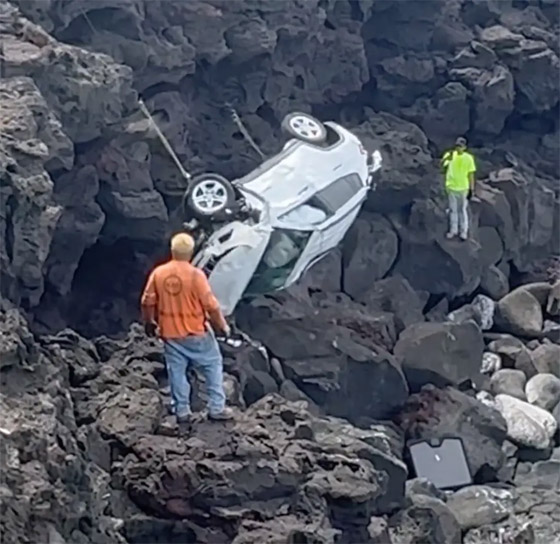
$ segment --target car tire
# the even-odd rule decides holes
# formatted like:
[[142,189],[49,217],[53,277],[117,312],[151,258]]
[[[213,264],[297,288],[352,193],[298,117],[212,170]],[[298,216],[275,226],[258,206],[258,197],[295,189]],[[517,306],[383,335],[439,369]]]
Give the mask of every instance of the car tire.
[[313,144],[322,144],[327,138],[327,130],[324,124],[314,117],[308,114],[299,112],[294,112],[285,116],[281,125],[282,130],[291,137]]
[[190,182],[189,188],[185,194],[183,200],[183,210],[187,216],[191,214],[199,218],[210,218],[223,215],[226,210],[234,205],[236,198],[234,189],[231,183],[225,177],[212,173],[206,173],[194,177]]

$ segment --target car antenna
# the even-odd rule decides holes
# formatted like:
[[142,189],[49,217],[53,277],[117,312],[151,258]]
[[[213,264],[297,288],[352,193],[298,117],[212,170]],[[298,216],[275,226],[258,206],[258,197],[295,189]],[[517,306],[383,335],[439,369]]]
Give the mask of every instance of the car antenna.
[[[146,117],[151,125],[154,129],[158,137],[163,145],[178,168],[181,174],[189,184],[192,177],[185,169],[174,151],[171,145],[153,118],[142,99],[140,97],[138,101],[139,108]],[[84,18],[94,34],[97,34],[97,31],[91,20],[84,9],[80,9]]]
[[233,122],[235,123],[242,134],[248,142],[259,155],[263,161],[266,157],[260,148],[253,139],[248,132],[237,112],[229,102],[226,102],[225,105],[231,115]]

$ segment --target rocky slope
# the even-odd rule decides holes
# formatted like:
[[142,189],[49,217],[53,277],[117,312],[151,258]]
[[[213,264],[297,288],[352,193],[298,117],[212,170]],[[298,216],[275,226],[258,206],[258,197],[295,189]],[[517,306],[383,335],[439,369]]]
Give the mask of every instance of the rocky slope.
[[[557,256],[559,252],[559,13],[554,1],[507,0],[282,2],[98,0],[13,0],[0,4],[0,310],[2,498],[1,531],[6,542],[236,542],[360,542],[397,544],[419,542],[553,542],[560,529],[558,426],[560,414],[560,288]],[[213,170],[235,178],[259,162],[229,117],[228,105],[233,105],[267,154],[280,148],[279,120],[294,108],[345,123],[383,152],[386,165],[378,186],[340,249],[321,262],[293,290],[241,305],[236,324],[258,342],[225,349],[229,402],[238,408],[236,420],[225,427],[197,419],[189,436],[180,437],[166,414],[167,389],[160,345],[129,324],[137,318],[138,295],[148,270],[164,254],[167,236],[174,227],[180,178],[156,140],[144,128],[136,104],[140,93],[191,171]],[[436,157],[459,133],[468,135],[481,169],[478,198],[472,205],[473,235],[467,244],[445,240],[446,218]],[[404,440],[450,434],[463,436],[476,485],[445,495],[421,480],[409,480]]]

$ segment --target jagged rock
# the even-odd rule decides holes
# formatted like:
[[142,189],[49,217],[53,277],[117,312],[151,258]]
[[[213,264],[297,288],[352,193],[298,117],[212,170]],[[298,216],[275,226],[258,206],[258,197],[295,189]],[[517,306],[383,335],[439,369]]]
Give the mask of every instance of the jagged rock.
[[439,88],[431,98],[420,97],[411,107],[402,109],[402,113],[404,117],[418,124],[430,139],[442,147],[452,141],[459,134],[464,134],[468,131],[470,124],[470,110],[468,100],[468,91],[460,82],[452,81]]
[[462,439],[469,465],[473,476],[477,482],[493,481],[496,473],[504,463],[504,455],[501,448],[506,435],[506,423],[498,411],[450,387],[439,389],[432,386],[425,386],[420,393],[411,396],[399,417],[401,427],[405,430],[407,439],[421,439],[442,438],[449,435],[458,436]]
[[498,302],[495,319],[497,325],[502,331],[512,334],[518,334],[524,336],[534,336],[540,334],[543,326],[543,320],[542,309],[537,299],[529,292],[521,287],[511,292]]
[[405,544],[412,544],[416,542],[431,542],[439,544],[451,544],[461,540],[461,531],[460,526],[454,514],[444,502],[435,498],[419,494],[411,494],[410,499],[410,504],[403,510],[392,516],[389,520],[389,532],[393,541]]
[[483,295],[477,295],[470,304],[468,304],[448,314],[447,319],[452,322],[457,323],[465,323],[472,319],[479,327],[484,331],[491,329],[493,325],[493,318],[495,310],[495,304],[493,300]]
[[70,291],[73,278],[85,250],[96,242],[105,222],[105,215],[95,199],[99,189],[99,182],[96,169],[92,166],[85,166],[56,178],[54,186],[54,201],[64,209],[56,225],[46,264],[47,271],[46,276],[49,286],[61,295],[67,295]]
[[412,325],[403,331],[394,349],[394,354],[401,363],[411,389],[417,390],[423,385],[428,383],[439,384],[458,384],[468,379],[477,380],[479,376],[484,346],[480,329],[475,323],[470,322],[462,324],[444,323],[421,323]]
[[510,439],[517,444],[538,449],[544,449],[548,448],[551,440],[557,428],[557,424],[553,416],[549,413],[542,409],[508,395],[501,394],[496,396],[495,401],[495,406],[500,412],[507,423],[507,434]]
[[[109,474],[103,470],[108,458],[97,455],[98,449],[83,449],[82,429],[78,429],[74,415],[74,405],[69,393],[68,372],[64,354],[54,354],[35,343],[22,317],[10,311],[0,316],[2,327],[1,358],[11,353],[11,363],[2,369],[2,390],[0,394],[0,455],[4,477],[2,489],[3,514],[0,518],[0,529],[4,541],[9,544],[40,542],[48,538],[56,542],[94,542],[98,544],[108,541],[124,544],[124,539],[112,524],[108,510],[110,483]],[[87,527],[83,524],[86,517],[91,524]]]
[[141,435],[152,433],[156,430],[162,414],[162,406],[160,398],[155,390],[147,389],[132,390],[127,388],[123,388],[114,395],[106,399],[100,408],[97,420],[101,434],[107,437],[116,439],[126,446],[131,446]]
[[555,375],[558,378],[560,378],[560,346],[550,343],[541,345],[531,352],[533,363],[536,369],[540,373],[547,373]]
[[488,69],[481,69],[474,67],[459,68],[450,70],[450,76],[459,81],[472,93],[474,105],[474,128],[482,133],[493,134],[499,134],[502,130],[508,116],[512,113],[514,104],[514,79],[510,71],[504,66],[497,64]]
[[29,370],[34,370],[40,359],[40,354],[34,341],[33,337],[28,328],[27,323],[21,313],[17,309],[13,308],[5,311],[0,310],[0,368],[8,370],[11,367],[19,367]]
[[552,374],[543,373],[532,377],[527,383],[525,387],[525,390],[528,402],[545,410],[551,411],[560,400],[560,379]]
[[502,369],[493,374],[491,381],[491,391],[494,395],[503,394],[509,395],[523,401],[527,400],[525,393],[525,384],[527,383],[527,379],[525,375],[521,370],[509,369]]
[[367,289],[371,287],[374,282],[384,277],[393,264],[397,256],[398,246],[398,237],[387,220],[379,215],[366,215],[356,221],[349,231],[344,241],[343,252],[343,288],[346,293],[356,299],[360,298]]
[[75,387],[81,385],[85,382],[94,378],[99,374],[100,368],[99,356],[94,345],[81,337],[72,330],[67,329],[54,336],[45,338],[43,342],[50,348],[52,353],[64,360],[68,366],[70,384]]
[[[289,403],[274,394],[257,401],[243,414],[236,414],[236,420],[225,424],[196,421],[189,437],[182,441],[172,437],[145,435],[134,443],[133,450],[123,461],[123,475],[126,487],[134,501],[147,511],[154,514],[168,512],[180,517],[195,516],[211,509],[222,520],[236,520],[236,529],[230,539],[243,534],[242,522],[251,523],[254,512],[262,512],[260,517],[267,526],[267,520],[278,519],[278,512],[293,516],[291,524],[268,525],[268,535],[272,527],[286,532],[274,536],[288,539],[291,530],[315,526],[320,519],[324,519],[324,527],[337,529],[343,533],[366,531],[371,516],[385,513],[394,508],[392,482],[384,470],[375,468],[370,460],[383,453],[367,442],[369,436],[376,440],[375,434],[364,430],[355,432],[347,423],[312,418],[301,403]],[[405,467],[402,463],[401,502],[404,495]],[[265,528],[256,523],[252,529]],[[229,483],[224,487],[224,477]]]
[[[389,211],[396,211],[409,204],[416,198],[422,198],[428,194],[433,176],[437,175],[428,148],[428,141],[424,133],[416,125],[384,112],[376,114],[370,110],[366,110],[367,121],[356,127],[355,132],[368,149],[382,148],[387,167],[382,169],[375,191],[371,193],[365,206],[367,210],[385,214]],[[398,175],[396,169],[390,165],[399,165]]]
[[447,503],[450,509],[454,514],[463,530],[466,530],[490,524],[494,524],[508,517],[513,511],[514,496],[512,492],[504,489],[494,488],[487,486],[475,486],[477,485],[464,488],[452,494],[448,499]]
[[43,268],[47,258],[57,222],[63,209],[53,201],[53,183],[46,169],[48,164],[58,168],[71,166],[73,161],[72,143],[63,131],[60,123],[49,109],[44,99],[31,79],[19,77],[0,80],[0,96],[3,106],[0,115],[0,124],[3,136],[0,143],[1,199],[3,213],[0,225],[3,233],[10,233],[9,237],[3,235],[0,262],[3,277],[2,284],[2,293],[13,301],[23,300],[29,306],[37,305],[44,290]]
[[489,525],[479,528],[472,529],[466,532],[463,542],[466,544],[477,544],[481,542],[496,543],[509,541],[510,542],[526,544],[537,544],[535,537],[535,530],[531,521],[524,521],[518,522],[514,517],[513,521],[502,522],[503,526]]

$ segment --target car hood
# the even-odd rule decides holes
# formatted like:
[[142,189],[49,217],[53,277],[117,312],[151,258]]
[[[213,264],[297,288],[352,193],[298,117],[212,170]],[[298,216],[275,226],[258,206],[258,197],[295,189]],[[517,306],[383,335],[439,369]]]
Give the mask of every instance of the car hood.
[[201,266],[209,257],[214,257],[218,260],[209,275],[209,281],[213,292],[220,304],[221,309],[225,316],[231,315],[235,309],[261,260],[271,235],[272,229],[268,223],[261,223],[253,226],[238,224],[231,230],[231,236],[226,242],[219,242],[220,231],[213,237],[198,260]]

